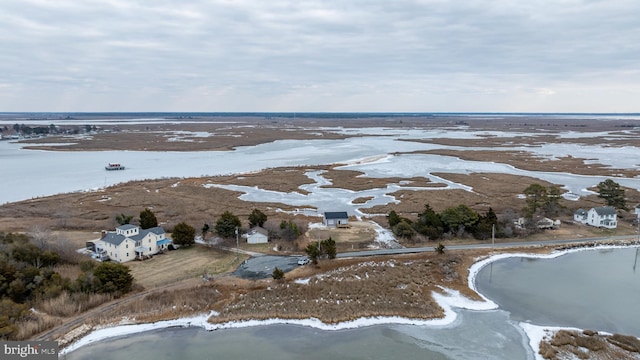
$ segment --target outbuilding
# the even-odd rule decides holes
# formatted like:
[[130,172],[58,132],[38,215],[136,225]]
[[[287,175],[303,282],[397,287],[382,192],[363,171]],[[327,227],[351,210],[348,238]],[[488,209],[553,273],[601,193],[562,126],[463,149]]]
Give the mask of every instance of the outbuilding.
[[338,228],[345,227],[349,227],[348,214],[345,210],[341,212],[324,212],[323,224],[328,227],[334,227]]
[[268,231],[265,229],[261,227],[253,227],[246,235],[248,245],[249,244],[253,244],[268,243],[269,238],[268,237]]

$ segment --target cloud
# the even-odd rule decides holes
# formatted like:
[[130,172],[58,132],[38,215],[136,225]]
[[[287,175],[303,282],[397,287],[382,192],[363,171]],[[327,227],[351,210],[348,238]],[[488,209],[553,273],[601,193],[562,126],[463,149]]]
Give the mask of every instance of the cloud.
[[[197,0],[184,1],[170,0],[147,1],[121,0],[3,0],[0,10],[0,26],[8,31],[0,32],[0,84],[0,109],[11,111],[514,111],[514,92],[534,101],[542,89],[559,100],[552,105],[538,103],[535,110],[518,101],[516,111],[583,111],[573,99],[563,106],[562,99],[577,98],[583,85],[592,90],[585,102],[605,112],[620,109],[619,98],[630,99],[637,96],[640,25],[635,18],[640,11],[640,3],[632,1],[545,0],[533,2],[505,0],[480,1],[414,0],[389,1]],[[630,101],[621,111],[638,111]],[[606,85],[609,93],[598,93],[597,85]]]

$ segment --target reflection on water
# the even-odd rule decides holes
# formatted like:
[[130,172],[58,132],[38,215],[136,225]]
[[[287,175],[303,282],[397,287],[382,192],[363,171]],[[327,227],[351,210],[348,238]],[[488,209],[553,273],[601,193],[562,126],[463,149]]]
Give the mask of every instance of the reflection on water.
[[482,269],[476,277],[476,288],[483,294],[500,305],[501,309],[509,311],[512,319],[519,321],[529,321],[535,324],[561,326],[567,326],[640,336],[640,308],[638,304],[640,297],[640,272],[636,271],[638,248],[595,250],[572,253],[553,259],[521,258],[510,258],[497,261]]

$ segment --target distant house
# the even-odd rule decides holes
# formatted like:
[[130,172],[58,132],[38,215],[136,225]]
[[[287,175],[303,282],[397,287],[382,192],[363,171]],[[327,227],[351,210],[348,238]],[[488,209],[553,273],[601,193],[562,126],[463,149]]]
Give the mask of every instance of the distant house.
[[166,237],[166,233],[162,227],[156,227],[148,229],[142,229],[136,225],[126,224],[116,228],[114,232],[104,232],[102,239],[91,242],[96,258],[103,260],[109,259],[114,261],[125,262],[137,259],[144,259],[168,249],[169,244],[173,241]]
[[574,220],[583,224],[591,225],[591,226],[604,228],[613,229],[617,227],[617,216],[616,209],[610,206],[594,207],[587,211],[583,209],[578,209],[574,214]]
[[247,238],[247,243],[250,244],[254,244],[267,243],[269,240],[268,235],[268,231],[265,229],[261,227],[254,227],[247,233],[242,236]]
[[559,220],[554,220],[544,217],[537,221],[536,224],[537,228],[542,229],[558,229],[561,225],[561,221]]
[[324,212],[323,224],[328,227],[338,227],[336,228],[345,227],[350,227],[348,219],[349,217],[347,212]]

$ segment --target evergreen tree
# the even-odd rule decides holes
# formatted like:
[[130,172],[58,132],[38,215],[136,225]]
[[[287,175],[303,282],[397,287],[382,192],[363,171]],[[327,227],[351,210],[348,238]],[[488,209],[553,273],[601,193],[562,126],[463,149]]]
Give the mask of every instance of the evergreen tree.
[[241,222],[239,218],[235,215],[229,211],[225,211],[220,217],[215,225],[215,229],[218,234],[219,235],[226,238],[230,238],[234,237],[236,233],[236,229],[241,227]]
[[626,211],[627,207],[625,195],[625,190],[621,188],[619,184],[610,179],[608,179],[597,184],[598,192],[598,197],[599,197],[605,200],[608,206],[612,206],[618,209],[622,209]]
[[248,218],[249,222],[249,226],[252,227],[258,226],[263,227],[264,224],[267,220],[267,215],[257,209],[253,209],[251,213]]
[[171,236],[173,240],[174,244],[178,245],[189,246],[195,243],[195,236],[196,232],[194,228],[184,222],[180,222],[174,226]]
[[140,213],[140,225],[141,229],[149,229],[158,226],[158,222],[156,216],[150,209],[146,208],[141,212]]

